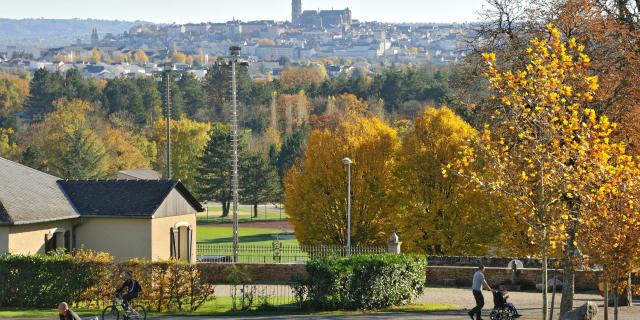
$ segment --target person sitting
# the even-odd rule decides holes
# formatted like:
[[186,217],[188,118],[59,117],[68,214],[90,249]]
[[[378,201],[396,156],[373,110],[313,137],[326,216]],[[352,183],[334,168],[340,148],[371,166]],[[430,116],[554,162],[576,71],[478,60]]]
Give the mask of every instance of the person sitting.
[[495,300],[496,307],[503,307],[510,311],[513,315],[514,318],[519,318],[523,315],[520,315],[515,306],[511,303],[507,301],[509,297],[509,295],[505,287],[500,285],[498,293],[496,297],[496,302]]
[[62,302],[58,305],[59,319],[62,320],[81,320],[81,318],[72,310],[71,310],[66,302]]
[[140,284],[135,280],[133,278],[133,273],[130,271],[125,271],[125,280],[123,284],[116,290],[116,294],[121,294],[122,300],[123,298],[122,306],[124,310],[128,310],[130,302],[135,298],[137,298],[141,290]]

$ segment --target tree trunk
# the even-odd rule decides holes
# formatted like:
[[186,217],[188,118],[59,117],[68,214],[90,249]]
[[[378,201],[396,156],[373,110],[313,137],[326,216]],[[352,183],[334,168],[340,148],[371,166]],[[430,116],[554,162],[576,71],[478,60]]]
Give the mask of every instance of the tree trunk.
[[546,227],[543,231],[542,256],[542,301],[543,299],[542,306],[542,320],[546,320],[548,316],[548,293],[547,295],[548,289],[548,260],[547,243],[548,239],[547,238],[547,232]]
[[608,320],[609,301],[609,293],[610,295],[609,288],[609,284],[608,280],[605,280],[604,299],[604,320]]
[[227,217],[229,216],[230,206],[230,202],[228,201],[223,201],[222,204],[222,208],[223,212],[222,213],[222,217]]
[[575,273],[573,260],[574,256],[575,258],[574,251],[573,241],[570,239],[571,244],[567,244],[567,248],[563,260],[563,267],[564,271],[563,276],[563,282],[561,302],[560,311],[560,319],[565,314],[573,309],[574,288],[575,280]]
[[258,218],[258,205],[259,204],[255,203],[253,205],[253,218]]
[[613,295],[614,303],[614,320],[618,320],[618,310],[619,312],[618,303],[618,291],[614,286],[613,292],[614,290],[614,297]]
[[553,320],[554,316],[555,306],[555,302],[557,287],[555,284],[557,280],[557,272],[558,270],[557,263],[554,269],[553,277],[554,285],[552,289],[552,295],[550,309],[550,313],[549,320]]
[[568,239],[567,239],[562,262],[564,271],[563,276],[563,284],[560,311],[560,318],[573,309],[574,292],[575,282],[575,274],[574,265],[576,254],[576,246],[575,246],[578,223],[579,204],[577,204],[575,200],[569,202],[571,214],[575,220],[570,221],[567,231]]
[[629,273],[628,276],[628,284],[626,292],[626,294],[628,302],[627,306],[633,307],[633,296],[632,277],[632,273]]

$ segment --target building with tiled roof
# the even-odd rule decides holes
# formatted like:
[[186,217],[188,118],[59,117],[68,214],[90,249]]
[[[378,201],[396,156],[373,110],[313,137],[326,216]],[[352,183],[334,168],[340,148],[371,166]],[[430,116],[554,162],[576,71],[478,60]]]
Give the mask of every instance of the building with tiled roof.
[[119,260],[138,258],[161,260],[172,258],[195,261],[196,213],[203,211],[202,206],[180,181],[166,180],[104,180],[76,181],[64,180],[0,157],[0,253],[29,254],[39,254],[61,249],[71,250],[83,249],[110,253]]

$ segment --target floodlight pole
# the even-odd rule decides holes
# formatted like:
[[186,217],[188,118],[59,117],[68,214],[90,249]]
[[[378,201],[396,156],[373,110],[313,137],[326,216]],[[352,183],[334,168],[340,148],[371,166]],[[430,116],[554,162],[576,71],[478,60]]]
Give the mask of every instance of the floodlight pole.
[[165,103],[166,141],[166,178],[171,180],[171,136],[170,131],[171,109],[171,104],[170,85],[172,65],[171,63],[165,63],[164,66],[163,77],[163,81],[165,85]]
[[231,55],[232,83],[232,117],[231,121],[232,125],[232,184],[233,206],[233,258],[234,263],[238,263],[239,247],[238,220],[238,205],[239,197],[238,190],[239,186],[238,163],[238,120],[237,97],[237,65],[240,54],[240,47],[231,47],[230,50]]

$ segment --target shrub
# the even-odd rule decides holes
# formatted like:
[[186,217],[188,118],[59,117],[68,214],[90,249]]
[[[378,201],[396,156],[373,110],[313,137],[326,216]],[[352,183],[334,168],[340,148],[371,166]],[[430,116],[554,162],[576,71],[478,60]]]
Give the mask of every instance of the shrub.
[[174,260],[154,262],[143,260],[133,260],[121,263],[115,263],[109,254],[79,251],[72,255],[64,254],[27,256],[17,255],[0,255],[0,307],[35,307],[50,308],[63,301],[101,308],[110,303],[116,289],[122,284],[124,271],[129,269],[141,284],[142,292],[135,302],[145,305],[150,310],[159,311],[195,311],[206,301],[213,298],[214,286],[202,280],[197,266]]
[[381,309],[396,305],[406,304],[410,302],[423,292],[426,279],[426,257],[413,255],[382,254],[384,255],[360,255],[347,258],[321,258],[310,261],[307,265],[308,278],[303,281],[303,286],[306,287],[307,300],[311,308],[329,310],[345,309],[350,310],[358,309],[363,310],[370,310]]

